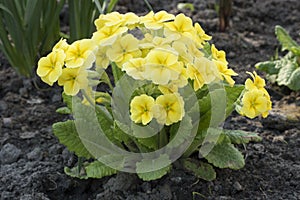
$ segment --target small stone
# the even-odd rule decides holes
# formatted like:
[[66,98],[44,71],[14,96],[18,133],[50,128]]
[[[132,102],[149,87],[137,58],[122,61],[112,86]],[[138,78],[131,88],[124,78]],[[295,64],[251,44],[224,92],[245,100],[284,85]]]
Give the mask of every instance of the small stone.
[[10,128],[11,128],[12,124],[12,119],[10,118],[3,118],[3,127]]
[[27,89],[23,87],[24,88],[20,88],[19,90],[19,94],[24,97],[28,97],[28,93]]
[[172,177],[170,180],[173,182],[177,183],[177,184],[182,182],[182,177]]
[[234,182],[233,187],[238,191],[242,191],[243,189],[239,182],[235,181],[237,182]]
[[42,153],[40,148],[38,147],[36,147],[36,148],[32,150],[32,151],[27,154],[27,158],[30,160],[34,160],[38,161],[36,160],[41,160],[42,156]]
[[23,132],[19,134],[20,138],[25,139],[29,139],[34,138],[37,134],[37,132],[33,132],[28,131],[24,132]]
[[0,103],[0,111],[6,111],[8,108],[8,106],[6,102],[1,100]]
[[61,95],[55,94],[54,94],[51,99],[51,100],[53,103],[58,102],[60,102],[62,98]]
[[0,152],[0,163],[5,164],[10,164],[17,161],[21,154],[21,150],[12,144],[8,143],[2,147],[2,148]]
[[265,148],[264,145],[260,144],[254,144],[253,147],[254,149],[260,152],[263,152]]

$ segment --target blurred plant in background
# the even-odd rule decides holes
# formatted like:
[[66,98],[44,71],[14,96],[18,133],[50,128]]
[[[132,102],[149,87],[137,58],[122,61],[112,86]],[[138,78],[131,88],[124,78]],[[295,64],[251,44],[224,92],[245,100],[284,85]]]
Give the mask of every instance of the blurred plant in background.
[[256,63],[255,67],[267,73],[267,78],[273,83],[277,82],[278,85],[283,85],[287,87],[292,90],[300,90],[300,46],[297,42],[292,39],[288,33],[284,28],[280,26],[275,26],[275,32],[276,36],[282,47],[282,51],[288,51],[285,56],[279,58],[278,56],[273,60]]
[[58,0],[0,0],[0,13],[1,17],[0,24],[0,50],[2,51],[12,67],[16,69],[19,74],[29,77],[33,74],[33,69],[36,64],[37,59],[42,55],[48,52],[59,38],[60,29],[59,22],[59,14],[65,2],[64,0],[56,1]]
[[224,32],[229,25],[229,20],[232,10],[232,0],[216,0],[215,6],[215,10],[216,10],[219,16],[219,30],[223,32]]
[[[114,10],[118,0],[41,0],[0,0],[1,19],[0,22],[0,50],[2,51],[12,67],[20,74],[30,78],[33,74],[33,70],[37,64],[37,59],[48,53],[61,36],[68,37],[71,42],[80,39],[90,37],[95,30],[93,22],[99,15],[99,13],[108,13]],[[65,3],[68,3],[69,9],[69,17],[70,35],[66,35],[60,32],[60,14]]]
[[118,0],[68,0],[69,12],[70,39],[70,41],[74,41],[76,40],[85,38],[90,37],[95,30],[95,28],[93,24],[94,20],[98,17],[100,13],[103,14],[112,12],[114,10],[116,3],[117,5]]

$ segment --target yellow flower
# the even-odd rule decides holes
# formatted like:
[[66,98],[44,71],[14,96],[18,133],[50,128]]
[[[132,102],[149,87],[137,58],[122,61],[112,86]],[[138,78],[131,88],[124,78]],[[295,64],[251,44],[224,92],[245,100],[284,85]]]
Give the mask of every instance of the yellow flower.
[[59,77],[62,73],[62,68],[64,64],[64,59],[65,61],[66,56],[63,50],[58,50],[53,52],[52,52],[45,57],[43,57],[39,60],[38,64],[37,73],[42,79],[45,82],[51,86],[53,85],[53,83],[57,81]]
[[226,55],[225,51],[221,50],[220,51],[216,48],[214,44],[211,45],[211,50],[213,59],[217,60],[218,61],[222,62],[226,65],[229,63],[226,60]]
[[199,23],[195,23],[194,27],[194,31],[195,30],[193,35],[193,39],[196,44],[197,47],[199,48],[203,48],[203,43],[204,45],[205,41],[207,41],[211,40],[212,37],[206,34],[202,28]]
[[177,92],[179,87],[180,88],[181,88],[187,85],[188,83],[188,78],[189,78],[187,74],[187,69],[183,67],[182,67],[181,71],[178,78],[179,79],[173,80],[167,85],[165,86],[168,87],[170,91],[175,92]]
[[188,50],[189,55],[190,54],[195,58],[203,57],[204,55],[199,49],[194,42],[189,42],[187,46]]
[[191,18],[188,17],[183,14],[180,14],[176,16],[174,21],[173,22],[169,22],[164,25],[168,28],[166,29],[165,30],[165,35],[169,36],[168,35],[176,33],[180,33],[180,34],[189,38],[192,38],[195,31],[195,30],[193,26]]
[[190,79],[194,80],[194,90],[196,91],[201,88],[202,88],[204,84],[209,84],[217,80],[220,80],[221,78],[220,73],[219,73],[217,68],[213,61],[210,60],[205,57],[199,57],[201,58],[196,58],[194,64],[188,64],[187,69],[187,73]]
[[104,15],[105,14],[101,14],[98,19],[96,19],[94,23],[96,26],[97,30],[99,30],[106,26],[106,27],[110,26],[110,27],[114,26],[118,27],[122,24],[124,23],[124,18],[123,20],[122,14],[119,13],[115,11]]
[[104,46],[108,46],[113,44],[119,36],[126,32],[128,29],[127,27],[111,26],[105,26],[103,27],[94,33],[93,34],[92,39],[97,45]]
[[240,110],[240,113],[252,119],[262,114],[263,117],[267,117],[269,109],[270,111],[271,109],[271,102],[269,96],[265,95],[265,93],[260,90],[254,89],[255,90],[251,90],[244,93],[242,100],[242,106]]
[[262,113],[262,117],[265,118],[269,115],[269,111],[272,110],[272,102],[271,102],[269,94],[267,96],[265,93],[265,97],[267,98],[267,110],[266,111]]
[[133,29],[136,28],[136,27],[139,23],[140,19],[137,15],[131,12],[129,12],[125,14],[124,13],[123,18],[125,22],[125,24],[129,29]]
[[95,57],[94,52],[96,50],[96,46],[91,39],[83,39],[81,40],[75,41],[75,42],[71,44],[66,52],[66,64],[65,64],[67,68],[77,68],[82,66],[87,67],[85,68],[91,67],[92,63],[95,61]]
[[109,27],[116,26],[118,27],[123,26],[127,26],[131,29],[136,27],[138,24],[140,19],[139,18],[137,15],[131,12],[129,12],[125,14],[121,14],[115,11],[104,15],[102,14],[100,15],[98,19],[96,19],[94,23],[95,23],[97,30],[99,30],[106,26],[111,26]]
[[110,61],[107,55],[107,51],[108,47],[102,47],[98,49],[96,55],[96,68],[98,68],[107,69],[107,68],[109,65]]
[[165,22],[172,20],[175,18],[174,15],[170,14],[165,11],[161,11],[154,14],[154,12],[152,11],[147,14],[147,15],[140,18],[140,22],[148,29],[158,30],[158,29],[162,28]]
[[245,88],[246,90],[250,90],[257,89],[262,91],[266,94],[268,94],[268,93],[265,88],[264,88],[266,84],[265,85],[265,80],[263,79],[259,76],[258,76],[256,72],[254,70],[253,74],[249,72],[246,73],[250,74],[253,79],[253,82],[252,80],[248,78],[245,83]]
[[185,64],[192,63],[194,58],[193,59],[193,55],[189,53],[187,45],[188,45],[188,41],[186,44],[184,41],[176,41],[172,43],[172,48],[174,48],[179,54],[179,60],[184,62]]
[[231,76],[235,76],[239,75],[232,70],[233,69],[228,69],[227,65],[226,65],[222,62],[218,61],[214,61],[214,62],[216,65],[219,71],[223,78],[225,78],[225,79],[231,87],[235,84],[235,82],[231,77]]
[[86,89],[88,85],[87,72],[87,71],[82,68],[64,68],[61,75],[58,80],[58,84],[61,86],[64,86],[64,92],[68,95],[72,95],[72,96],[76,95],[79,91],[81,89]]
[[61,38],[59,42],[57,43],[56,44],[53,48],[52,50],[54,51],[61,50],[63,50],[66,54],[66,52],[69,47],[69,45],[66,41],[66,39]]
[[139,43],[138,39],[137,39],[132,35],[130,34],[128,34],[118,39],[112,46],[112,47],[107,50],[107,55],[111,61],[113,61],[121,68],[124,63],[130,59],[134,58],[135,57],[139,57],[141,54],[141,52],[138,47]]
[[168,49],[164,49],[158,48],[150,51],[145,59],[146,59],[145,72],[145,78],[152,81],[156,84],[164,85],[168,84],[171,80],[176,80],[181,72],[182,67],[183,67],[181,62],[178,62],[178,56],[176,50],[175,52]]
[[154,99],[150,96],[143,94],[144,95],[137,96],[133,98],[130,104],[131,119],[136,123],[141,123],[144,125],[148,124],[152,119],[153,117],[152,109],[155,103]]
[[172,93],[174,94],[167,94],[161,95],[156,99],[155,104],[156,102],[156,107],[152,110],[156,111],[153,113],[158,122],[162,124],[170,125],[179,121],[182,120],[183,117],[185,113],[184,110],[184,102],[181,96],[177,93]]
[[126,71],[127,74],[135,79],[140,80],[144,80],[145,65],[146,63],[145,59],[141,58],[134,58],[136,59],[131,59],[125,63],[123,65],[122,70]]
[[171,48],[171,43],[174,41],[178,40],[180,37],[180,36],[174,34],[169,36],[166,38],[157,36],[153,37],[154,36],[148,33],[147,33],[143,36],[145,37],[140,41],[139,47],[142,51],[142,56],[145,57],[149,52],[151,50],[155,48],[160,48],[173,50],[175,50]]
[[181,88],[188,84],[188,77],[186,68],[182,68],[182,70],[180,74],[179,73],[179,78],[175,80],[172,80],[169,84],[165,85],[159,85],[158,88],[163,94],[175,93],[178,92],[178,88]]
[[199,23],[195,23],[194,27],[199,38],[202,42],[204,41],[208,41],[212,39],[212,37],[206,34],[204,30],[202,28]]

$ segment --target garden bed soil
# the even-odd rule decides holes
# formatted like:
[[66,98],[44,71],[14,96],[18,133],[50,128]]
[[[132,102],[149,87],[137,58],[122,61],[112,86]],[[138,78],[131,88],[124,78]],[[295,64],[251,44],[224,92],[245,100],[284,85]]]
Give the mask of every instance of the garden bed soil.
[[[175,164],[171,173],[156,181],[144,182],[138,179],[136,175],[123,173],[101,179],[81,180],[64,175],[64,166],[74,166],[77,161],[76,157],[65,148],[52,133],[51,124],[65,119],[54,111],[61,105],[61,88],[57,87],[51,88],[39,83],[40,90],[35,87],[34,82],[39,82],[37,78],[31,79],[19,77],[9,65],[3,55],[0,54],[0,156],[0,186],[1,200],[12,199],[30,200],[35,199],[108,199],[112,200],[117,199],[176,199],[180,200],[191,199],[285,199],[293,200],[300,199],[300,132],[299,113],[300,101],[299,92],[292,92],[287,89],[268,84],[267,88],[271,95],[275,109],[271,113],[269,118],[263,120],[259,118],[251,120],[233,113],[224,124],[225,128],[238,129],[257,132],[263,138],[262,142],[239,146],[247,160],[244,168],[238,171],[227,169],[217,169],[217,179],[209,182],[198,179]],[[300,0],[267,0],[263,1],[253,0],[234,0],[233,11],[230,22],[231,26],[224,32],[218,32],[218,17],[214,9],[214,1],[191,0],[195,7],[195,11],[184,10],[180,11],[193,18],[193,22],[199,22],[207,33],[213,36],[213,41],[219,49],[225,50],[231,67],[241,75],[236,78],[237,83],[242,83],[247,78],[246,71],[253,71],[255,63],[270,59],[274,54],[279,45],[274,34],[274,25],[282,25],[300,44]],[[143,14],[147,13],[147,8],[142,1],[126,0],[120,0],[117,9],[121,12],[130,11]],[[163,1],[151,1],[155,11],[163,9],[178,14],[177,5],[178,1],[167,0]]]

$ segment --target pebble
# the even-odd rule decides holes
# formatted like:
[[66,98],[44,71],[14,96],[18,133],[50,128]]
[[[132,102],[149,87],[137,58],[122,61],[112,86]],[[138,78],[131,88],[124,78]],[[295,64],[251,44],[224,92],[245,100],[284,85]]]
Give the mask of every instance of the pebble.
[[177,183],[177,184],[182,182],[182,177],[172,177],[171,180],[173,182]]
[[235,181],[237,182],[234,182],[233,187],[238,191],[242,191],[243,189],[239,182]]
[[25,87],[19,89],[19,94],[23,97],[28,97],[28,92],[27,88],[23,88]]
[[54,94],[51,99],[51,100],[53,103],[58,102],[60,102],[62,98],[61,95],[55,94]]
[[0,111],[6,111],[8,108],[8,106],[6,102],[2,100],[0,100]]
[[17,161],[21,154],[21,150],[12,144],[8,143],[2,147],[2,148],[0,152],[0,163],[5,164],[10,164]]
[[265,148],[264,145],[260,144],[254,144],[253,147],[254,149],[260,152],[263,152]]
[[35,161],[43,159],[42,158],[42,153],[40,148],[38,147],[36,147],[36,148],[32,150],[32,151],[27,154],[27,158],[30,160],[35,160]]
[[26,131],[19,134],[19,136],[20,138],[25,139],[29,139],[34,138],[37,134],[37,132],[34,132]]
[[12,119],[10,118],[3,118],[3,127],[7,128],[11,128],[12,124]]

